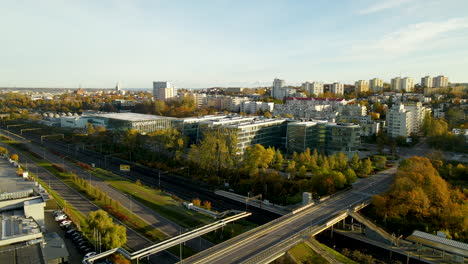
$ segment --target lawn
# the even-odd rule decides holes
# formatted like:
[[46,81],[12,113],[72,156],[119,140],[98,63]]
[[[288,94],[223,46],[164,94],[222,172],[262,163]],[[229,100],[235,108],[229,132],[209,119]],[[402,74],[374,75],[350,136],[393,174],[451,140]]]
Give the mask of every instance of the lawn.
[[299,243],[288,251],[288,253],[296,259],[299,263],[303,263],[307,261],[309,261],[309,263],[324,264],[330,263],[304,243]]
[[360,264],[350,259],[338,252],[319,242],[317,242],[324,250],[328,252],[332,255],[334,256],[334,258],[340,262],[347,264]]

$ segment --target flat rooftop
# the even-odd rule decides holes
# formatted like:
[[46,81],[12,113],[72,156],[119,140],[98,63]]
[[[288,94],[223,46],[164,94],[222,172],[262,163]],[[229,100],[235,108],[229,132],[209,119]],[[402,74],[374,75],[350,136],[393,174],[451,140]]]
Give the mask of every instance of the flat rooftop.
[[126,121],[148,121],[166,119],[175,119],[175,118],[163,116],[145,114],[133,113],[98,113],[96,114],[91,114],[88,116],[93,117],[97,117],[104,118],[121,120]]
[[16,216],[12,216],[6,217],[2,216],[0,222],[0,241],[7,240],[24,236],[28,236],[36,234],[39,236],[43,236],[38,225],[32,218],[27,218]]
[[17,168],[16,168],[7,160],[3,158],[0,158],[0,194],[5,193],[10,193],[23,191],[27,191],[32,189],[35,187],[35,183],[32,181],[26,181],[21,177],[17,176],[16,173]]
[[47,263],[43,254],[40,243],[38,243],[31,245],[15,246],[11,245],[11,246],[0,247],[0,263],[31,263],[38,264]]

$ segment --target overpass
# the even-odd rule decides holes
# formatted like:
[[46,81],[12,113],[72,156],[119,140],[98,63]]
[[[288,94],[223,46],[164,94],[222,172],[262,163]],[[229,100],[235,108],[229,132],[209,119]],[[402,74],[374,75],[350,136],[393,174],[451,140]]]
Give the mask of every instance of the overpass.
[[126,258],[130,260],[137,260],[137,264],[140,259],[145,258],[157,253],[178,245],[182,243],[190,240],[225,226],[226,224],[246,217],[251,215],[251,213],[245,212],[241,212],[237,214],[204,226],[190,231],[175,237],[171,238],[137,251],[130,253],[123,248],[115,248],[90,257],[84,260],[83,259],[83,264],[88,264],[93,263],[93,261],[97,260],[115,253],[120,253]]
[[178,263],[217,263],[221,264],[230,263],[268,263],[283,255],[285,251],[309,237],[317,234],[331,227],[336,223],[344,219],[351,213],[359,210],[369,204],[372,195],[383,192],[388,189],[392,181],[393,176],[398,168],[394,167],[365,179],[359,179],[353,186],[352,190],[341,193],[315,205],[306,208],[302,210],[296,210],[273,221],[224,242],[190,257]]

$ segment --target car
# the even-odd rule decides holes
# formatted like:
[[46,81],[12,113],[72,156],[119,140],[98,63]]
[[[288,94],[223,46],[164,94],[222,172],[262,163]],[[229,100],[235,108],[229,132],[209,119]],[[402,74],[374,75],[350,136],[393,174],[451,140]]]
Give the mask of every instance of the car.
[[96,252],[89,252],[85,254],[84,259],[88,258],[97,254]]
[[61,221],[59,225],[61,227],[63,227],[68,226],[72,224],[72,221],[68,219]]
[[65,236],[67,237],[71,237],[75,234],[79,232],[75,229],[73,228],[71,228],[65,232]]
[[89,242],[87,239],[83,238],[83,239],[76,242],[76,243],[78,246],[82,246],[90,243]]
[[59,221],[67,219],[67,215],[63,214],[60,214],[56,216],[55,219],[56,222],[60,222]]
[[54,210],[53,213],[54,218],[55,217],[61,214],[65,214],[64,213],[62,210]]
[[82,238],[81,232],[80,234],[79,232],[71,236],[71,239],[74,241],[76,241],[80,239],[81,238]]

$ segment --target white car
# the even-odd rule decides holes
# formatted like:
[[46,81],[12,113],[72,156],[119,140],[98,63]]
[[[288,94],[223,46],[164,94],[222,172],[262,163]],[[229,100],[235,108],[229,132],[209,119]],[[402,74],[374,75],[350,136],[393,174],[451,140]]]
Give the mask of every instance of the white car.
[[59,214],[61,215],[57,215],[55,218],[56,223],[57,222],[63,220],[65,220],[67,217],[67,215],[63,214]]
[[60,222],[59,226],[62,227],[68,226],[68,225],[72,224],[72,221],[70,220],[62,220],[64,221]]
[[97,254],[96,252],[90,252],[86,254],[85,253],[84,259],[86,259]]

